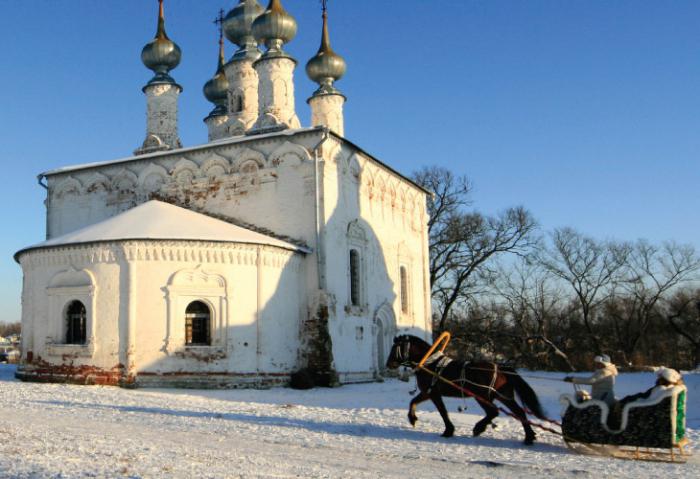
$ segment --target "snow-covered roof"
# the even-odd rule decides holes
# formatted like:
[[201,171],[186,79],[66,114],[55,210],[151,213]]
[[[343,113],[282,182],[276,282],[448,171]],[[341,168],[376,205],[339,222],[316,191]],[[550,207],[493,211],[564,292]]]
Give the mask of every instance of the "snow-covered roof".
[[74,165],[56,168],[44,172],[38,175],[39,180],[54,175],[68,174],[78,171],[146,160],[174,155],[181,155],[187,153],[191,153],[216,147],[224,146],[279,137],[288,137],[300,134],[326,131],[340,141],[344,142],[363,154],[372,161],[411,184],[428,195],[434,194],[407,176],[406,176],[372,155],[351,141],[322,126],[291,129],[249,136],[245,135],[222,139],[195,146],[156,152],[113,160]]
[[22,249],[15,254],[15,260],[21,254],[29,250],[88,243],[121,241],[128,240],[167,240],[202,241],[267,245],[307,253],[309,249],[266,235],[193,211],[156,200],[151,200],[113,217],[80,229]]
[[307,128],[289,129],[250,136],[239,136],[212,141],[207,143],[194,146],[162,151],[139,155],[134,155],[129,157],[113,160],[95,162],[61,167],[49,170],[39,174],[39,178],[60,174],[70,173],[76,171],[144,160],[169,156],[175,154],[179,155],[198,151],[214,147],[267,139],[277,137],[289,137],[299,134],[320,131],[324,129],[320,127],[305,127]]

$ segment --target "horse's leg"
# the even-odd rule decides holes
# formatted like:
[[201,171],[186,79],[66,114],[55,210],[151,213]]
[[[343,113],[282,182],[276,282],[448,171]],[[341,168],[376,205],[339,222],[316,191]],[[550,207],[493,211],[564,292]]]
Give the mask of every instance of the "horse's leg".
[[532,445],[536,437],[536,434],[532,428],[528,420],[525,412],[517,402],[513,399],[508,399],[504,398],[500,400],[505,405],[516,415],[521,422],[523,426],[526,436],[524,442],[525,445]]
[[425,401],[429,399],[429,395],[424,392],[425,391],[420,391],[411,401],[409,405],[408,419],[411,425],[415,427],[415,423],[417,422],[417,417],[415,411],[418,404]]
[[441,437],[452,437],[454,434],[454,426],[451,422],[449,418],[447,410],[441,396],[438,391],[434,391],[430,394],[430,398],[438,410],[444,422],[445,429]]
[[473,436],[477,437],[478,436],[483,433],[487,426],[491,423],[493,419],[499,415],[498,409],[491,403],[484,401],[480,399],[476,399],[478,404],[483,408],[486,413],[486,417],[485,417],[476,423],[473,429]]

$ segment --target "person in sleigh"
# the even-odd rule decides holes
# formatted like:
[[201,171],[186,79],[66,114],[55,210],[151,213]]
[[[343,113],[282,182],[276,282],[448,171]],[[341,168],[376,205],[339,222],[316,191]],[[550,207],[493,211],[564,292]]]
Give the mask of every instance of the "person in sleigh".
[[[563,380],[575,384],[592,386],[590,398],[603,401],[610,406],[614,405],[616,401],[614,391],[615,378],[618,374],[617,368],[611,361],[609,355],[601,354],[594,358],[596,370],[590,377],[579,377],[567,376]],[[581,399],[587,399],[585,396]]]

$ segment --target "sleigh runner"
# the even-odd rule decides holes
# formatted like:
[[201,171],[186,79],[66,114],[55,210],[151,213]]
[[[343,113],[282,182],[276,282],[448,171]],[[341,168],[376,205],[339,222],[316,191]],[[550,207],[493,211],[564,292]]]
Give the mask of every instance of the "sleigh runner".
[[562,425],[562,433],[567,446],[578,452],[599,455],[607,455],[620,458],[680,462],[685,462],[686,456],[684,448],[688,443],[685,424],[687,388],[680,385],[660,391],[646,399],[639,399],[625,405],[621,411],[612,410],[605,402],[596,400],[578,401],[574,396],[566,394],[561,396],[560,401],[564,407]]

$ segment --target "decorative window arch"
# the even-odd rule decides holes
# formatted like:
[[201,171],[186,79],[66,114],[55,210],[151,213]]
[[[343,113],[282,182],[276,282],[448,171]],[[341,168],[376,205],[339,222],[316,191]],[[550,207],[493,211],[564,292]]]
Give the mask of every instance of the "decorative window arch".
[[185,158],[181,158],[172,169],[171,174],[177,184],[181,186],[186,186],[191,184],[200,174],[198,165],[194,162]]
[[82,186],[80,182],[76,179],[71,176],[60,182],[54,189],[53,187],[53,193],[56,198],[61,198],[68,195],[75,195],[77,196],[82,194]]
[[97,289],[94,275],[86,269],[78,270],[72,268],[58,273],[50,280],[47,288],[48,300],[48,306],[47,355],[59,355],[70,354],[79,357],[91,357],[96,349],[95,331],[96,319],[96,301]]
[[227,158],[219,155],[214,155],[202,164],[201,170],[203,177],[206,177],[210,181],[227,176],[230,169],[230,163]]
[[86,193],[102,193],[107,192],[111,190],[111,183],[108,177],[100,173],[94,172],[88,178],[85,182],[86,187],[85,188]]
[[126,169],[121,169],[112,179],[112,189],[120,193],[133,194],[137,184],[138,184],[138,177],[132,172]]
[[[229,321],[227,284],[225,278],[220,274],[203,270],[199,266],[192,269],[183,269],[174,273],[164,288],[167,307],[167,333],[163,350],[169,353],[180,351],[189,348],[212,348],[223,353],[226,351],[227,333]],[[202,340],[206,332],[206,341]]]
[[139,188],[142,194],[149,195],[158,191],[168,182],[168,172],[163,166],[151,163],[139,174],[138,179]]
[[368,242],[366,233],[363,227],[360,225],[358,220],[354,220],[348,224],[347,237],[348,250],[347,257],[347,280],[348,288],[346,308],[346,312],[353,315],[364,315],[367,311],[366,277],[367,275],[366,267],[367,247]]
[[307,149],[300,145],[287,141],[286,141],[272,152],[268,157],[270,162],[273,166],[285,165],[290,166],[297,166],[306,161],[311,161],[311,154]]

